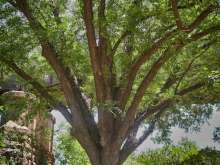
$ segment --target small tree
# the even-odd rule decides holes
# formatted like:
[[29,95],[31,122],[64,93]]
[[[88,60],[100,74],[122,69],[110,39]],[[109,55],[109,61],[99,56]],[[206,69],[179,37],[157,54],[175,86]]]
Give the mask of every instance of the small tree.
[[[184,1],[178,2],[174,0],[167,1],[161,0],[152,1],[100,0],[51,0],[47,1],[21,0],[1,0],[0,5],[0,24],[1,28],[0,61],[24,80],[27,90],[35,90],[39,97],[43,97],[50,107],[61,112],[72,127],[72,134],[85,150],[90,160],[93,165],[121,165],[126,159],[156,128],[163,130],[163,136],[168,134],[169,127],[176,125],[187,128],[192,125],[199,126],[200,122],[204,122],[211,113],[210,105],[219,102],[219,38],[220,22],[218,13],[219,7],[219,1]],[[52,75],[58,82],[48,86],[41,80],[44,75]],[[146,129],[140,137],[136,137],[138,129],[142,124],[146,124]],[[95,121],[94,114],[98,116],[98,122]]]

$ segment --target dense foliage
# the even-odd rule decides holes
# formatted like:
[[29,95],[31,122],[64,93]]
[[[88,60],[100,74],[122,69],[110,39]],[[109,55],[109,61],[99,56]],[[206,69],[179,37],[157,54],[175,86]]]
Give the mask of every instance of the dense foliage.
[[[155,129],[159,130],[158,141],[168,141],[171,126],[178,126],[187,130],[191,129],[198,130],[201,124],[207,121],[220,99],[220,59],[220,33],[219,0],[197,0],[193,1],[161,0],[79,0],[0,0],[0,62],[1,78],[17,73],[16,79],[25,91],[30,91],[35,94],[48,110],[54,108],[61,112],[72,127],[73,135],[85,150],[91,162],[95,165],[121,165],[126,159]],[[138,127],[146,125],[143,135],[137,138]]]
[[152,150],[146,152],[140,155],[134,156],[133,157],[134,160],[136,160],[137,164],[144,165],[195,165],[219,165],[220,161],[220,151],[210,148],[199,149],[194,143],[187,141],[183,141],[178,145],[169,145],[165,146],[160,149]]
[[188,165],[192,164],[199,165],[216,165],[220,164],[220,151],[209,148],[204,148],[206,149],[201,149],[197,154],[193,155],[189,158],[185,160],[180,164],[182,165]]
[[68,164],[73,165],[90,165],[89,160],[84,150],[76,140],[71,137],[68,133],[64,133],[57,135],[55,149],[54,147],[55,153],[56,163],[59,165],[64,165]]
[[160,149],[152,150],[137,156],[137,162],[138,162],[144,165],[177,165],[179,164],[193,155],[195,155],[198,153],[198,149],[196,145],[188,141],[183,141],[182,144],[176,145],[178,146],[172,145],[167,145]]

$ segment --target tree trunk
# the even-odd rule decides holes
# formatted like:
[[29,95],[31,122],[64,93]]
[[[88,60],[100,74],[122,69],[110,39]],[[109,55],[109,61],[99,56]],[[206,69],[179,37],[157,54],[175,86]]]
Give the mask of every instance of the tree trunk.
[[[94,159],[90,158],[91,162],[92,165],[122,165],[123,162],[120,162],[119,157],[119,151],[115,150],[112,150],[111,146],[110,146],[107,148],[101,149],[100,151],[100,155],[97,155],[97,156],[95,160],[96,161],[91,161],[95,159],[93,158]],[[99,160],[96,160],[98,159],[99,157]]]

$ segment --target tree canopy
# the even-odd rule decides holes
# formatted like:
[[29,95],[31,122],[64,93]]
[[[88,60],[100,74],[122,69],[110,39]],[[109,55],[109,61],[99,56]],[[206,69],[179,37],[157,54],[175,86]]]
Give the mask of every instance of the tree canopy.
[[[15,73],[19,76],[18,80],[25,90],[34,92],[49,108],[49,112],[52,108],[60,111],[72,127],[72,134],[79,142],[85,150],[93,165],[118,165],[123,163],[126,159],[155,129],[161,130],[161,140],[166,139],[170,127],[175,125],[188,129],[198,129],[201,123],[206,121],[213,109],[219,101],[220,56],[219,52],[220,24],[219,9],[220,5],[218,0],[179,1],[175,0],[120,0],[116,1],[110,0],[0,0],[0,48],[1,76]],[[139,127],[145,123],[146,129],[140,137],[136,136]],[[95,118],[96,114],[98,118],[96,122]]]

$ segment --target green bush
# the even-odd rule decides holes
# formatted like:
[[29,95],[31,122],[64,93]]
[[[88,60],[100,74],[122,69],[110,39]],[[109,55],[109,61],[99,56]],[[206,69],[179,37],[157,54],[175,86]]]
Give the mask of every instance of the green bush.
[[167,145],[162,148],[148,151],[140,155],[133,156],[133,160],[134,158],[138,164],[145,165],[220,165],[220,151],[210,148],[205,148],[200,150],[195,144],[186,140],[184,140],[178,145]]

